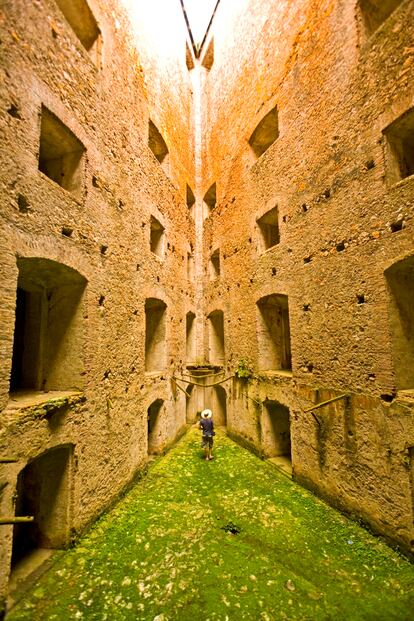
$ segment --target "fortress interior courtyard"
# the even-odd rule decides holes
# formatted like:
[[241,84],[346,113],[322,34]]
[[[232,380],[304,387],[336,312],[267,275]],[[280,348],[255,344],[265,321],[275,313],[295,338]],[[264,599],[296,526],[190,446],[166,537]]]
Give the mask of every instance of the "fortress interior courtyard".
[[[0,616],[10,620],[171,621],[412,620],[414,607],[414,118],[414,0],[0,0]],[[203,409],[212,409],[215,428],[213,462],[203,460],[198,423]]]

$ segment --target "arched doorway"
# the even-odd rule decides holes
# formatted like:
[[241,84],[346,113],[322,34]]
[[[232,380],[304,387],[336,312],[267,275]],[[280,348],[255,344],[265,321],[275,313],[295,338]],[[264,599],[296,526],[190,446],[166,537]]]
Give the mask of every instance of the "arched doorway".
[[162,437],[161,414],[163,409],[164,401],[161,399],[156,399],[149,407],[147,411],[148,431],[148,455],[155,454],[159,451],[162,443]]
[[66,445],[47,451],[26,465],[20,473],[17,480],[15,516],[34,516],[34,522],[29,523],[15,524],[13,532],[12,568],[36,549],[56,549],[64,547],[69,543],[69,537],[71,521],[71,467],[73,451],[73,445]]

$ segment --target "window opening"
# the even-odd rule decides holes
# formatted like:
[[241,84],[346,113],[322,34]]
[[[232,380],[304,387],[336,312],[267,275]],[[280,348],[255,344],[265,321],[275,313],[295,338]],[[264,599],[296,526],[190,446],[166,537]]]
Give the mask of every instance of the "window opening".
[[206,218],[216,206],[216,183],[213,183],[207,191],[205,195],[204,196],[203,200],[208,209],[207,208]]
[[17,261],[19,272],[16,299],[15,325],[12,364],[10,380],[10,392],[26,390],[79,390],[83,385],[82,377],[83,373],[83,316],[81,304],[86,281],[78,272],[62,264],[45,259],[33,258],[24,258]]
[[291,370],[291,353],[288,299],[285,295],[272,294],[263,298],[257,303],[258,311],[258,321],[257,325],[258,343],[258,356],[259,368],[262,370]]
[[150,221],[150,250],[156,255],[162,259],[164,255],[164,247],[165,229],[161,223],[153,216],[151,216]]
[[208,317],[209,354],[209,360],[210,364],[214,364],[223,365],[225,356],[224,339],[224,316],[222,311],[218,310],[212,312]]
[[214,63],[214,38],[212,38],[201,61],[201,65],[208,71],[210,71]]
[[56,549],[65,547],[69,542],[69,537],[71,522],[70,508],[71,488],[71,466],[73,451],[73,445],[53,449],[38,457],[27,465],[20,473],[17,480],[15,512],[15,516],[34,516],[34,522],[16,524],[13,528],[12,569],[36,549]]
[[41,124],[38,167],[41,172],[63,188],[71,193],[79,199],[82,192],[83,170],[85,147],[67,127],[54,115],[46,108],[42,105],[41,116]]
[[101,43],[101,33],[95,18],[86,0],[55,0],[62,13],[83,46],[88,51],[96,64],[99,60]]
[[188,312],[186,316],[186,358],[187,364],[195,363],[196,359],[196,315],[192,312]]
[[414,255],[392,265],[385,273],[389,295],[389,318],[391,337],[391,345],[394,364],[395,381],[397,390],[414,389],[414,316],[412,310],[414,306]]
[[275,246],[280,243],[280,236],[278,220],[278,209],[277,206],[270,210],[257,220],[257,225],[259,233],[259,247],[261,253]]
[[168,161],[169,151],[167,146],[161,134],[158,129],[155,125],[150,118],[149,122],[149,126],[148,145],[150,149],[158,161],[162,166],[166,173],[168,171]]
[[212,253],[212,254],[210,258],[210,280],[214,280],[220,277],[220,253],[219,248]]
[[156,399],[149,407],[147,411],[148,429],[148,455],[155,454],[160,450],[162,443],[162,414],[164,401],[160,399]]
[[387,175],[390,183],[395,183],[409,176],[414,175],[414,108],[412,108],[402,115],[387,128],[383,132],[386,139]]
[[145,303],[145,317],[146,321],[145,342],[145,370],[149,372],[164,370],[166,365],[166,312],[167,306],[163,301],[155,298],[148,298]]
[[372,35],[402,2],[402,0],[359,0],[359,5],[362,16],[364,26],[366,33],[368,36]]
[[283,405],[276,401],[266,400],[262,411],[261,429],[262,435],[262,450],[267,457],[285,457],[291,460],[291,447],[290,418],[289,409]]
[[191,71],[195,66],[193,55],[189,45],[188,46],[188,42],[186,42],[186,51],[185,55],[186,59],[186,65],[188,70]]
[[256,159],[258,158],[275,142],[279,135],[278,118],[278,111],[276,106],[270,112],[263,117],[252,134],[249,140],[249,144]]
[[190,186],[187,183],[186,190],[186,203],[192,217],[194,218],[194,208],[196,200],[193,192]]

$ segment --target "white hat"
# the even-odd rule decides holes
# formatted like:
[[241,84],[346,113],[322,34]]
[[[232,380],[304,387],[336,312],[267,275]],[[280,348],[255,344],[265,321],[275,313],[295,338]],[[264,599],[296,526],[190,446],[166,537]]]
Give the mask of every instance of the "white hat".
[[210,409],[206,409],[201,412],[201,417],[205,419],[208,419],[212,417],[212,411]]

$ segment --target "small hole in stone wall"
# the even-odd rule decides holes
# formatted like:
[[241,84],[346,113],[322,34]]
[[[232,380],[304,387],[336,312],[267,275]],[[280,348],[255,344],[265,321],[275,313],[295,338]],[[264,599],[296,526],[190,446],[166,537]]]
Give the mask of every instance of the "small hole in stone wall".
[[284,215],[282,219],[283,223],[287,223],[288,219],[287,215]]
[[307,303],[303,305],[303,309],[306,313],[307,312],[310,310],[310,304]]
[[308,372],[311,373],[312,373],[314,369],[314,365],[312,363],[308,363],[305,365]]
[[336,245],[336,250],[339,252],[341,252],[345,250],[345,243],[343,242],[341,242]]
[[133,315],[136,316],[138,315],[138,310],[137,309],[133,311]]
[[399,221],[392,223],[391,223],[390,227],[392,233],[397,232],[402,230],[404,226],[404,222],[403,220],[399,220]]
[[18,206],[20,213],[28,213],[30,209],[30,205],[26,198],[23,195],[19,194],[17,200]]
[[381,399],[385,402],[390,403],[394,400],[395,396],[393,394],[383,393],[385,394],[381,394]]
[[73,233],[73,229],[69,227],[62,227],[61,231],[62,235],[66,236],[67,237],[71,237]]
[[302,210],[305,214],[309,209],[309,206],[305,203],[303,204],[302,205]]
[[304,264],[307,264],[311,262],[312,259],[309,255],[307,258],[306,256],[303,260]]
[[11,104],[8,110],[7,109],[8,114],[14,118],[22,120],[21,119],[22,117],[21,116],[18,108],[15,104]]
[[357,297],[357,302],[360,306],[361,305],[365,303],[365,298],[364,294],[358,294]]
[[108,248],[109,247],[105,245],[101,245],[100,250],[101,255],[106,255]]
[[250,242],[248,243],[252,243],[252,239],[250,236],[248,241]]
[[94,174],[92,177],[92,183],[93,187],[99,188],[97,187],[99,187],[99,183],[97,178]]
[[99,299],[99,306],[103,306],[105,301],[105,296],[103,295],[101,295]]
[[109,379],[111,372],[110,370],[106,370],[104,373],[103,379],[105,380]]
[[159,284],[160,280],[160,278],[158,275],[157,277],[157,281]]
[[141,266],[139,265],[141,264],[137,264],[136,267],[136,271],[139,271]]
[[327,199],[330,198],[331,194],[331,193],[330,189],[325,189],[322,195],[323,197]]
[[365,162],[365,168],[366,170],[370,170],[374,168],[375,167],[375,163],[374,159],[371,158]]
[[374,381],[376,379],[376,375],[372,373],[370,375],[369,373],[368,379],[372,381]]
[[272,275],[275,276],[277,275],[277,270],[274,266],[272,269]]

